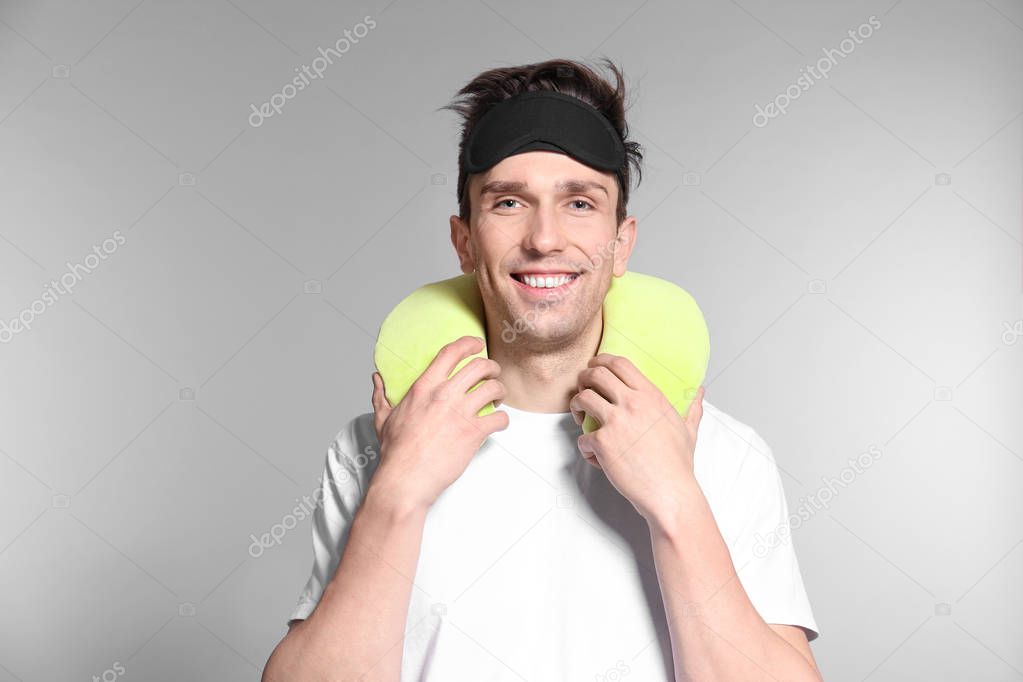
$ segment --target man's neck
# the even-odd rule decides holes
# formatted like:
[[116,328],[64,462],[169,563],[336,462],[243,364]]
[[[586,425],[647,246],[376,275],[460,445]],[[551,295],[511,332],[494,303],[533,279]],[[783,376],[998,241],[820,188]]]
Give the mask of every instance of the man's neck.
[[589,361],[596,353],[602,334],[602,319],[598,318],[585,332],[561,343],[540,346],[522,337],[509,344],[504,342],[499,335],[488,335],[488,356],[502,365],[499,379],[505,386],[507,393],[502,403],[520,410],[543,413],[563,413],[569,411],[568,402],[577,392],[578,373],[587,367]]

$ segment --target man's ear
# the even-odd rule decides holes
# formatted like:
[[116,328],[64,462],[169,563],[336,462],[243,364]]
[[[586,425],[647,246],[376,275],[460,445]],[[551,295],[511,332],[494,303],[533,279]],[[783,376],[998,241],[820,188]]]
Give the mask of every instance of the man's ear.
[[459,261],[461,271],[465,274],[469,274],[475,270],[475,261],[468,225],[457,215],[451,215],[449,219],[450,225],[451,241]]
[[619,227],[615,245],[613,272],[614,276],[621,276],[627,271],[627,262],[632,252],[636,240],[637,224],[635,216],[628,216]]

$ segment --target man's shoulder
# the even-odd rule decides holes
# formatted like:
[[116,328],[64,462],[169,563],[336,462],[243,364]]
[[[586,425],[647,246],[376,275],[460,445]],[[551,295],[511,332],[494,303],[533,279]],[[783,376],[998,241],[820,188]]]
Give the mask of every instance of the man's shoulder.
[[336,433],[328,450],[328,468],[335,481],[353,480],[357,482],[361,490],[365,490],[380,460],[380,449],[375,429],[375,415],[372,411],[352,416]]
[[698,443],[705,436],[708,443],[713,444],[716,450],[731,453],[737,453],[740,457],[745,454],[754,438],[756,433],[752,427],[704,399],[703,404],[703,415],[699,426]]
[[755,428],[703,399],[704,412],[699,427],[695,460],[705,476],[714,476],[717,480],[733,481],[743,472],[750,474],[765,474],[776,465],[772,452]]
[[340,429],[335,436],[335,442],[348,442],[362,446],[369,445],[378,446],[375,428],[375,413],[371,411],[352,416]]

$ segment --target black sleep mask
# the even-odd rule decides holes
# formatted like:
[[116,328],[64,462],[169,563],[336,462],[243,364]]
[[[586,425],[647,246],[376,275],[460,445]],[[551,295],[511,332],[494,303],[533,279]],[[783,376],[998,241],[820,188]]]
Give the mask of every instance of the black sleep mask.
[[[462,160],[465,173],[471,174],[484,172],[508,156],[532,150],[548,150],[567,154],[584,164],[599,170],[616,173],[621,181],[626,159],[625,147],[619,135],[607,118],[591,105],[575,97],[554,91],[540,90],[521,93],[499,103],[486,112],[473,129],[465,142]],[[464,188],[460,186],[457,199],[461,202]]]

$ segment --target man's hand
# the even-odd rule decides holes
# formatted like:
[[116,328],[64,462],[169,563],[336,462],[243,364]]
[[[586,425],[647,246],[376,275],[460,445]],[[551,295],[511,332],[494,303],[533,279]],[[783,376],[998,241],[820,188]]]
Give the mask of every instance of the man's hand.
[[[497,361],[480,357],[474,358],[449,379],[449,375],[463,359],[482,350],[484,342],[478,337],[464,336],[442,348],[431,363],[396,406],[391,407],[385,396],[382,377],[376,371],[373,376],[374,389],[372,398],[377,436],[381,447],[380,462],[371,482],[396,502],[424,509],[429,508],[441,493],[462,474],[481,445],[490,434],[507,428],[509,421],[507,412],[497,410],[481,418],[477,414],[487,403],[504,398],[507,390],[497,378],[501,370]],[[468,391],[482,380],[482,384],[476,390]]]
[[577,441],[580,452],[588,463],[603,470],[608,479],[648,522],[658,523],[671,518],[684,503],[677,495],[688,489],[694,479],[694,453],[698,429],[703,414],[702,403],[704,388],[700,386],[683,419],[662,392],[624,356],[602,353],[589,360],[588,368],[580,372],[577,387],[578,391],[569,402],[576,424],[582,424],[584,411],[602,424],[597,430],[579,437]]

